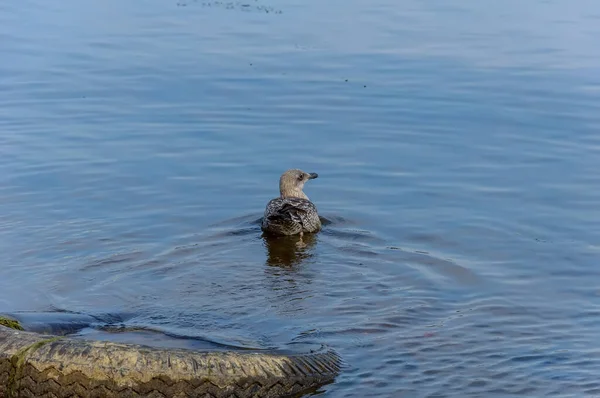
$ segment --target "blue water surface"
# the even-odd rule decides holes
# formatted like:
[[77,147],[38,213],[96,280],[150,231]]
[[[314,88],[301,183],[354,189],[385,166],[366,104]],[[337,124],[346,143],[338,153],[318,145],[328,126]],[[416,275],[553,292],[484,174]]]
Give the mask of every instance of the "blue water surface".
[[[298,342],[327,344],[339,352],[346,364],[340,378],[320,390],[327,397],[417,397],[600,396],[600,206],[600,3],[593,1],[392,1],[241,0],[233,1],[145,0],[136,2],[7,0],[0,7],[0,311],[71,311],[89,314],[128,314],[128,323],[240,346],[271,348]],[[320,174],[305,190],[329,223],[304,249],[263,239],[257,222],[267,201],[278,194],[278,175],[291,166]]]

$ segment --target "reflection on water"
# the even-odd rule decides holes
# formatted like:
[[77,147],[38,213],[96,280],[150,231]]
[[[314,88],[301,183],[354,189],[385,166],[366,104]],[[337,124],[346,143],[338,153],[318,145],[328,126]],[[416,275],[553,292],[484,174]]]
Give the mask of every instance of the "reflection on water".
[[302,236],[271,236],[264,233],[263,238],[267,253],[266,265],[270,266],[289,267],[298,265],[305,261],[310,259],[313,255],[314,247],[317,241],[317,234],[305,234]]

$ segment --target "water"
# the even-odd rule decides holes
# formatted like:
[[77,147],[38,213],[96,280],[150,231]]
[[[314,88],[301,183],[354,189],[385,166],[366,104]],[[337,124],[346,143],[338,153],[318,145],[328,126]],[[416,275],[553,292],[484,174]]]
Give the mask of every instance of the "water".
[[[32,0],[2,2],[0,15],[0,310],[73,311],[94,315],[127,313],[127,324],[240,347],[271,348],[297,343],[326,344],[339,351],[347,365],[336,382],[320,390],[328,397],[599,396],[600,260],[600,76],[600,5],[596,2],[506,1],[501,4],[471,0],[451,5],[441,1],[243,1],[45,2]],[[329,224],[302,250],[289,241],[277,242],[263,240],[257,223],[267,201],[276,195],[278,175],[291,166],[321,175],[305,188]]]

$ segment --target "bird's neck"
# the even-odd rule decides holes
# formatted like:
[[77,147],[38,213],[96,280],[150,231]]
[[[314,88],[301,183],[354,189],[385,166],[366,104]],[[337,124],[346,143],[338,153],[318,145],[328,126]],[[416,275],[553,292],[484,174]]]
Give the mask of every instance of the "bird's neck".
[[300,189],[293,189],[291,190],[282,190],[280,193],[281,198],[300,198],[308,200],[308,198],[306,194]]

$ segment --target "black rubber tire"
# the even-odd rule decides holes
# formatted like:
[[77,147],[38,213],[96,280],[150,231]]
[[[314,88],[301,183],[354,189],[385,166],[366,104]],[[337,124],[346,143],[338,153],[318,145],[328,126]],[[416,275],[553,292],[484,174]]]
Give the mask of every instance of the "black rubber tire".
[[164,349],[128,344],[86,340],[21,331],[0,326],[0,397],[51,397],[55,398],[80,397],[214,397],[283,397],[300,395],[332,381],[339,372],[340,360],[335,352],[327,350],[295,354],[252,352],[220,352],[216,351],[200,352],[182,349]]

